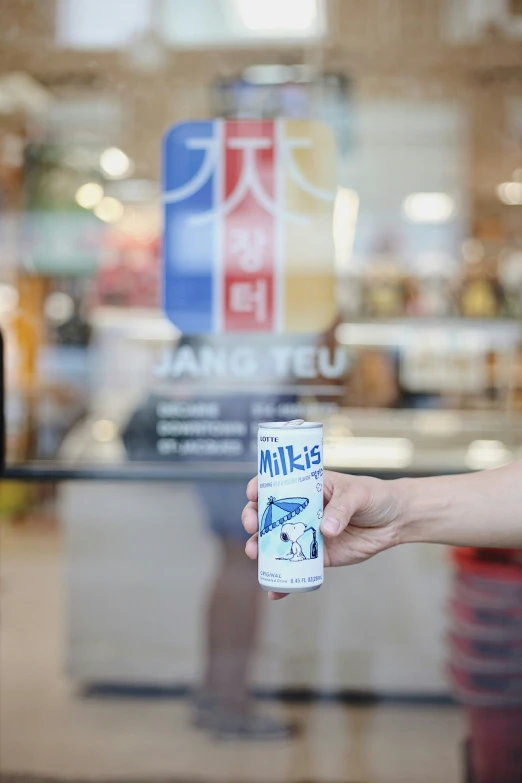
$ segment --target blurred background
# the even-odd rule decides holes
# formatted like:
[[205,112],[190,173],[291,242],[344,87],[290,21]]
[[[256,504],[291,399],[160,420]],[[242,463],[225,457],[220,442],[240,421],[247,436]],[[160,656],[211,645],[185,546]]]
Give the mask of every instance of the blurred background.
[[[256,471],[252,445],[258,420],[302,417],[325,423],[325,463],[332,468],[390,478],[491,468],[522,457],[522,3],[518,0],[13,0],[0,0],[0,322],[4,343],[7,472],[0,489],[2,648],[0,663],[1,769],[4,776],[93,780],[254,781],[385,783],[520,780],[522,677],[522,567],[514,552],[459,554],[415,544],[345,572],[332,572],[319,592],[269,606],[257,586],[255,566],[244,559],[240,516],[246,479]],[[318,270],[334,280],[335,315],[324,333],[186,335],[161,312],[162,137],[174,123],[208,118],[317,120],[331,127],[337,149],[330,252]],[[484,725],[497,744],[484,751]],[[303,303],[313,315],[320,299]]]

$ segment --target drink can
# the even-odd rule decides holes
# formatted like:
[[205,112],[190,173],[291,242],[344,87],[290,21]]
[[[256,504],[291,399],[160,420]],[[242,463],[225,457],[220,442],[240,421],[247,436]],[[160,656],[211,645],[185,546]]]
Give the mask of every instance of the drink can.
[[258,579],[263,589],[281,592],[306,592],[318,589],[324,581],[323,542],[320,528],[323,512],[323,426],[319,423],[297,421],[260,423],[258,437],[258,502],[259,530]]

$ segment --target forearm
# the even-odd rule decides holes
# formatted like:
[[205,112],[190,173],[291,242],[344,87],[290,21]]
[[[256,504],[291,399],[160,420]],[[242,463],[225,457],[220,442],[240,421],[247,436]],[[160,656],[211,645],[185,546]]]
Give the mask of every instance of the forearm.
[[471,474],[417,479],[403,479],[396,482],[399,498],[399,536],[401,543],[424,542],[463,546],[513,548],[522,548],[522,460],[500,468]]

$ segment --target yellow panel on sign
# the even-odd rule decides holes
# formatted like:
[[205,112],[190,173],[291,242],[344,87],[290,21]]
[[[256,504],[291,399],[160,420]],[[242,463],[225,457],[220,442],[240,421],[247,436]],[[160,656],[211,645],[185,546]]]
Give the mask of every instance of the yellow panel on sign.
[[286,121],[284,125],[287,158],[282,167],[285,211],[296,218],[285,220],[283,256],[285,265],[283,298],[284,330],[288,332],[323,332],[331,325],[336,316],[333,228],[333,211],[336,189],[335,165],[336,161],[336,147],[332,131],[320,122]]

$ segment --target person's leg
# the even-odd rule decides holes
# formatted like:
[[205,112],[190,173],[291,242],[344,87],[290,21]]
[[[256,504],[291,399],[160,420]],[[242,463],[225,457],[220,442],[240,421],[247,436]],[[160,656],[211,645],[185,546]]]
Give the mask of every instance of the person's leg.
[[222,553],[222,558],[209,600],[207,620],[207,663],[202,692],[210,698],[219,700],[224,710],[235,712],[244,712],[248,698],[248,681],[250,665],[255,648],[259,617],[261,590],[257,581],[256,564],[245,558],[244,545],[241,540],[220,537]]
[[196,700],[195,725],[211,729],[221,738],[274,739],[286,738],[292,735],[295,727],[291,724],[258,714],[249,698],[249,675],[255,648],[260,617],[260,600],[263,592],[258,583],[256,564],[246,557],[244,549],[247,538],[240,521],[245,492],[243,482],[236,484],[202,483],[199,488],[200,496],[207,509],[209,524],[220,543],[221,558],[216,577],[210,592],[206,622],[207,640],[206,666],[202,686]]

